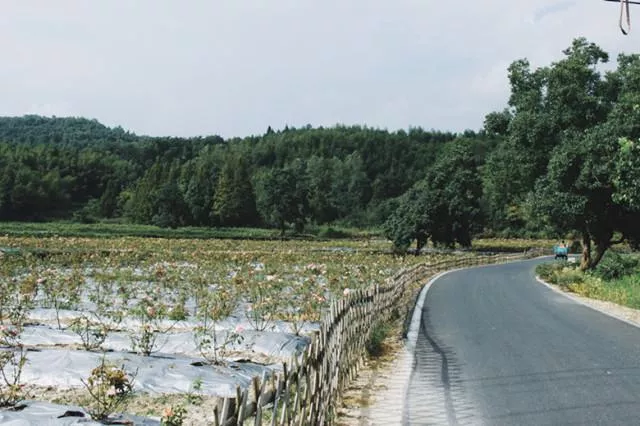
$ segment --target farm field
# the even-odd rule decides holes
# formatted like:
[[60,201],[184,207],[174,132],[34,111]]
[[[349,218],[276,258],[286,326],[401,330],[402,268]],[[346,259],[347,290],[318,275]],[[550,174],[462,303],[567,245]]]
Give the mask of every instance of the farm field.
[[[88,224],[72,222],[60,221],[56,222],[0,222],[0,235],[19,237],[78,237],[99,238],[132,237],[203,239],[219,238],[226,239],[281,240],[280,230],[259,228],[203,227],[181,227],[176,229],[166,228],[150,225],[101,222]],[[382,235],[382,231],[374,229],[364,229],[323,226],[307,226],[304,236],[314,238],[368,238]],[[286,237],[300,239],[300,235],[290,235],[288,232]]]
[[[0,364],[5,374],[0,383],[0,404],[9,405],[24,399],[42,401],[28,404],[22,411],[0,411],[0,421],[25,418],[36,425],[40,415],[62,414],[67,410],[90,410],[97,416],[125,412],[146,418],[147,424],[157,424],[165,409],[186,407],[186,424],[210,423],[216,398],[235,395],[237,386],[248,387],[252,377],[281,369],[282,363],[303,352],[330,300],[350,291],[383,282],[403,268],[413,264],[469,254],[461,253],[438,253],[400,258],[388,254],[389,243],[383,240],[284,241],[124,238],[44,238],[1,236],[0,243]],[[126,394],[121,406],[105,407],[120,391],[113,372],[122,371]],[[90,395],[112,392],[101,400]]]

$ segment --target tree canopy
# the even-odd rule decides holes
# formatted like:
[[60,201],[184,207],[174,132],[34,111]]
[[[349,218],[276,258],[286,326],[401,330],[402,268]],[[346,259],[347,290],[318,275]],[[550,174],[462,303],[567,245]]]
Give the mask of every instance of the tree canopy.
[[[638,114],[640,60],[637,55],[620,55],[617,70],[601,74],[597,65],[608,62],[608,55],[599,47],[581,38],[573,41],[571,47],[564,51],[565,58],[548,66],[531,71],[527,61],[517,61],[510,68],[512,114],[504,140],[489,158],[484,178],[492,217],[496,225],[528,224],[533,227],[545,227],[557,235],[576,232],[581,235],[583,248],[582,269],[592,268],[598,263],[607,249],[615,242],[637,240],[639,212],[632,182],[639,172],[634,141],[640,136]],[[518,212],[515,222],[508,214],[514,210]],[[593,242],[595,253],[590,250]],[[510,167],[504,162],[511,160]]]
[[481,214],[479,202],[482,192],[481,182],[472,146],[472,141],[465,139],[458,139],[447,145],[434,164],[426,173],[426,177],[407,192],[400,202],[399,206],[386,222],[385,227],[386,236],[393,242],[397,249],[404,250],[414,239],[416,243],[416,254],[430,238],[434,244],[450,247],[457,243],[465,247],[471,246],[472,234],[480,230]]

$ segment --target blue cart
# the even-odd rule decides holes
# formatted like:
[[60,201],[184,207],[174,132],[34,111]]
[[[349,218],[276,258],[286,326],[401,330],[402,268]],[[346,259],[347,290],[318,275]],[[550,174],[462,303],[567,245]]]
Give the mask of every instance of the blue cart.
[[568,256],[568,248],[566,247],[554,246],[554,251],[555,259],[560,259],[567,260]]

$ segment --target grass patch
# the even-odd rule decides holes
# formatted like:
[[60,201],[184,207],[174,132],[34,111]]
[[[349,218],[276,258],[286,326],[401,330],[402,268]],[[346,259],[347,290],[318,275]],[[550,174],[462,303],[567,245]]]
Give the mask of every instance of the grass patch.
[[0,224],[0,235],[19,237],[73,237],[96,238],[139,237],[150,238],[211,239],[215,238],[224,239],[261,239],[266,240],[279,238],[279,232],[275,230],[255,228],[219,228],[187,227],[174,229],[157,227],[152,225],[146,225],[111,223],[101,223],[87,224],[67,222],[45,222],[41,223],[21,222],[5,222]]
[[622,254],[611,251],[594,270],[586,272],[581,271],[577,265],[572,265],[561,262],[549,263],[538,265],[535,272],[546,281],[560,286],[567,290],[586,297],[615,303],[636,309],[640,309],[640,269],[638,259],[638,254]]
[[557,241],[546,239],[515,239],[493,238],[481,238],[473,241],[472,246],[474,251],[483,252],[493,252],[520,253],[528,250],[541,248],[547,250],[551,254],[554,246],[557,242]]

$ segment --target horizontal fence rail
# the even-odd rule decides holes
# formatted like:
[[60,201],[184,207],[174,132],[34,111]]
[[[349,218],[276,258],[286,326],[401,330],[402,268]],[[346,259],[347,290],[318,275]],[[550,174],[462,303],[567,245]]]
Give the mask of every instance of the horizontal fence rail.
[[442,271],[478,265],[501,263],[536,256],[538,252],[530,251],[520,254],[471,256],[431,263],[420,264],[404,269],[383,284],[352,291],[344,297],[333,301],[329,310],[322,319],[319,332],[315,334],[305,352],[284,364],[282,372],[254,377],[248,389],[237,388],[236,397],[223,399],[214,409],[214,421],[217,426],[248,425],[330,425],[334,422],[340,394],[347,384],[354,379],[363,363],[367,339],[375,323],[388,321],[391,315],[408,315],[412,309],[411,302],[415,295],[417,284],[422,284],[430,277]]

